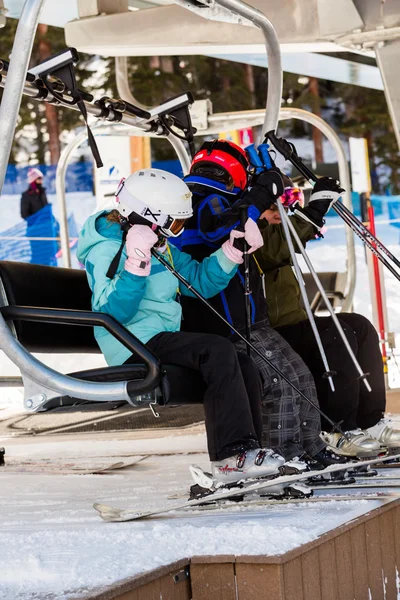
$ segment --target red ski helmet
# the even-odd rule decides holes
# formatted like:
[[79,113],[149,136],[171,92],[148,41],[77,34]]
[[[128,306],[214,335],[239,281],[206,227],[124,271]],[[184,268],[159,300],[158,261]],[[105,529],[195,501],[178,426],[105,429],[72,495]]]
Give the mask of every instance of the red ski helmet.
[[244,191],[248,182],[248,173],[249,163],[245,151],[236,144],[230,141],[224,140],[212,140],[204,143],[201,148],[195,155],[191,164],[190,175],[197,175],[212,179],[216,178],[219,182],[228,184],[231,177],[234,187]]

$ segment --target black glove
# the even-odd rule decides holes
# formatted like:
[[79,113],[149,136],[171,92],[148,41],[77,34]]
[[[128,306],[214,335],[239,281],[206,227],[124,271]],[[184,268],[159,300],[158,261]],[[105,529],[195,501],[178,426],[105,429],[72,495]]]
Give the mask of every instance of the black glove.
[[321,229],[325,222],[323,218],[329,210],[334,202],[337,201],[340,196],[344,191],[337,180],[329,177],[321,177],[316,183],[307,206],[304,208],[296,208],[294,212],[298,216],[309,222],[319,229]]
[[250,205],[254,205],[258,210],[260,214],[269,209],[284,192],[284,186],[282,176],[280,172],[277,168],[273,168],[263,172],[254,179],[253,180],[253,184],[249,191],[243,196],[243,201]]

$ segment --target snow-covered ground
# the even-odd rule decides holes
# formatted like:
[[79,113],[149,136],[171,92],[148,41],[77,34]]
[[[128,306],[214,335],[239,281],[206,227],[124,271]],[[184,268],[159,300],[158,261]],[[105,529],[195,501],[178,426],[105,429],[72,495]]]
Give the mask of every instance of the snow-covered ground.
[[129,523],[104,523],[91,506],[95,500],[123,508],[151,509],[165,502],[173,504],[175,500],[168,500],[169,495],[185,492],[189,484],[188,464],[193,463],[208,467],[205,436],[198,425],[189,436],[185,431],[170,433],[152,432],[149,440],[134,434],[92,436],[49,439],[28,438],[0,441],[7,444],[7,461],[43,459],[88,465],[91,460],[97,465],[130,460],[129,456],[151,454],[142,462],[125,470],[105,475],[65,475],[1,472],[0,509],[0,600],[58,600],[78,597],[85,592],[184,558],[196,555],[271,555],[280,554],[316,538],[323,533],[382,504],[385,500],[368,500],[330,501],[322,504],[242,507],[238,505],[205,513],[196,509],[187,514],[175,512],[167,516]]

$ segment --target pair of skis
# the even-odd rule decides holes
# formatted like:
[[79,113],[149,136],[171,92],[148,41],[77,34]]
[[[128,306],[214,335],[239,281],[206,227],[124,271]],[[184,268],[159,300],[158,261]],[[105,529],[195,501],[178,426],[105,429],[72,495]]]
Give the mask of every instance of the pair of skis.
[[[156,509],[148,511],[139,511],[135,508],[131,509],[123,510],[100,503],[95,503],[93,506],[103,520],[110,522],[114,522],[133,521],[172,512],[178,510],[184,510],[205,505],[232,500],[254,493],[259,495],[268,494],[268,488],[273,488],[278,486],[283,488],[299,481],[306,481],[311,478],[317,478],[362,466],[376,465],[380,463],[384,463],[391,460],[400,460],[400,454],[387,456],[364,461],[360,461],[330,466],[322,470],[309,471],[293,475],[280,476],[269,479],[253,480],[242,487],[233,487],[229,488],[225,487],[215,491],[204,497],[173,504],[166,504]],[[368,487],[373,487],[373,477],[368,481]],[[337,482],[335,488],[340,487]],[[310,493],[313,487],[311,483]],[[325,485],[323,489],[327,489]],[[275,500],[273,502],[280,502]]]

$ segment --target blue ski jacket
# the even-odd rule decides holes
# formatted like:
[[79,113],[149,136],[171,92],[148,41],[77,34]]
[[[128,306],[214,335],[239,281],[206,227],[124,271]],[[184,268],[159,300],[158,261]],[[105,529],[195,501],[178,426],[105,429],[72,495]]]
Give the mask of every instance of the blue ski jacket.
[[[180,237],[172,240],[182,251],[186,252],[194,259],[201,261],[217,249],[229,235],[231,230],[240,225],[239,206],[244,200],[236,195],[219,189],[221,185],[213,181],[203,184],[207,180],[188,175],[185,179],[192,192],[193,215],[188,221],[184,231]],[[226,288],[211,300],[211,304],[219,313],[224,315],[227,321],[243,334],[246,327],[244,285],[244,270],[241,266]],[[236,336],[231,328],[225,324],[195,299],[191,298],[182,298],[183,319],[182,330],[203,333],[212,333],[235,340]],[[252,330],[256,330],[268,325],[268,312],[263,290],[263,280],[253,256],[250,261],[250,287],[252,292],[250,298]],[[256,221],[260,214],[256,206],[250,206],[247,214]]]
[[[92,292],[92,311],[102,312],[112,315],[145,344],[160,332],[175,332],[180,330],[182,311],[178,298],[179,294],[193,296],[156,258],[152,257],[150,276],[146,277],[134,275],[124,269],[124,265],[127,255],[124,247],[116,274],[113,279],[109,279],[106,274],[112,260],[121,246],[122,232],[119,224],[110,222],[106,218],[108,211],[103,211],[89,217],[82,228],[79,238],[77,254],[78,258],[85,266],[90,288]],[[226,287],[237,270],[237,265],[228,259],[220,248],[203,261],[199,263],[173,246],[167,246],[164,255],[183,276],[205,297],[209,298],[217,294]],[[131,356],[131,352],[102,327],[95,327],[95,337],[109,365],[122,364]]]

